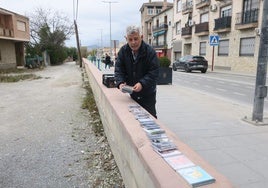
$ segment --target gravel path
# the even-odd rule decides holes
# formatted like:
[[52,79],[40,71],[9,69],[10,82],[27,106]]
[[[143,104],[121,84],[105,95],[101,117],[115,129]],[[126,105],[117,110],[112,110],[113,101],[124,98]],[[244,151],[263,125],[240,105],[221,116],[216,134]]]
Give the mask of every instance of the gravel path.
[[82,110],[81,105],[86,94],[86,90],[82,86],[82,81],[80,68],[73,62],[69,62],[59,66],[48,67],[41,71],[35,72],[35,74],[40,75],[42,79],[20,81],[15,83],[0,83],[0,179],[0,187],[7,188],[44,188],[73,188],[96,187],[91,185],[94,178],[94,168],[89,168],[95,160],[91,157],[93,152],[98,147],[97,142],[102,145],[105,139],[101,138],[102,142],[98,142],[98,138],[96,138],[89,127],[90,121],[88,110]]

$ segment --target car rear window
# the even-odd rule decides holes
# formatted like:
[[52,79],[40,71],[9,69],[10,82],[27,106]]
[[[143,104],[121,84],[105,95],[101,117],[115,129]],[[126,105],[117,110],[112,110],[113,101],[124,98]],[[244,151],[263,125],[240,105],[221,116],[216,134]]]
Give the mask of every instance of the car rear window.
[[200,60],[204,60],[204,57],[198,56],[194,56],[193,59]]

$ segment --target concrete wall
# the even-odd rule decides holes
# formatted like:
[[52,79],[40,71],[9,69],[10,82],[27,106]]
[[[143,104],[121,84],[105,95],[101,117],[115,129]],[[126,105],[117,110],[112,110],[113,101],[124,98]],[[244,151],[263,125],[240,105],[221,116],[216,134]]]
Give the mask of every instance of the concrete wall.
[[[128,110],[128,105],[135,103],[128,95],[121,92],[116,88],[108,88],[102,84],[102,73],[91,63],[87,59],[83,59],[83,64],[89,79],[90,85],[94,94],[95,100],[98,107],[99,111],[106,135],[125,184],[129,188],[175,188],[177,187],[190,188],[191,186],[187,184],[185,180],[178,175],[157,153],[153,151],[151,144],[145,133],[139,124],[139,123]],[[166,132],[169,138],[173,140],[180,150],[183,153],[193,162],[203,168],[216,179],[216,183],[211,184],[203,187],[210,188],[227,188],[232,187],[228,180],[220,174],[211,166],[199,156],[190,148],[182,142],[169,130],[159,120],[155,120]]]

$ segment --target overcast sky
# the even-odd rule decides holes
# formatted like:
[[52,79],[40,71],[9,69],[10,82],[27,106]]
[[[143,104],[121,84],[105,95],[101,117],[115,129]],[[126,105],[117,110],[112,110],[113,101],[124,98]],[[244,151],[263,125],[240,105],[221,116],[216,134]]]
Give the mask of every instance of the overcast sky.
[[[110,30],[109,3],[104,3],[103,0],[78,0],[78,12],[77,23],[79,32],[79,36],[82,46],[97,45],[109,46]],[[134,24],[136,25],[140,25],[141,21],[140,9],[143,3],[149,2],[149,0],[106,0],[106,2],[110,1],[116,3],[111,3],[112,35],[112,40],[124,41],[125,29],[128,25]],[[75,8],[76,6],[76,0],[0,0],[0,7],[17,13],[23,15],[28,15],[37,8],[41,7],[44,9],[49,9],[61,12],[68,16],[72,23],[74,19],[73,2],[75,2]],[[66,46],[76,46],[75,35],[70,40],[66,42]],[[168,2],[172,2],[172,0],[168,0]]]

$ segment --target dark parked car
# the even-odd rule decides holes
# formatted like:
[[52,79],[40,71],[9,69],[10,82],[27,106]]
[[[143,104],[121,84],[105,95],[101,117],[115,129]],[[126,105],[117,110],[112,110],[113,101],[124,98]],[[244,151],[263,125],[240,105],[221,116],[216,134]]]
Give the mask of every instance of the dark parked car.
[[176,71],[178,69],[182,69],[186,71],[187,72],[191,72],[193,70],[198,70],[202,72],[202,73],[206,73],[206,72],[208,68],[208,63],[206,59],[202,56],[200,56],[186,55],[175,61],[172,66],[173,70]]

